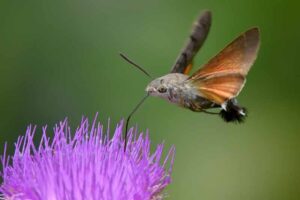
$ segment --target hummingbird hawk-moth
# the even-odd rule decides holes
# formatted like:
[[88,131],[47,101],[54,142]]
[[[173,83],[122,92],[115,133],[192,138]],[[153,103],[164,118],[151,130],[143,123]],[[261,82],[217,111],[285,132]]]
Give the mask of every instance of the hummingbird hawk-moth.
[[[238,104],[236,98],[242,89],[246,81],[246,76],[256,58],[260,43],[259,34],[259,29],[256,27],[250,29],[240,35],[215,56],[206,63],[206,64],[191,75],[189,73],[193,65],[193,59],[203,44],[208,34],[211,23],[211,11],[204,11],[197,20],[186,44],[180,53],[171,69],[170,73],[161,77],[152,80],[146,88],[147,94],[128,117],[126,127],[127,132],[128,123],[131,116],[148,96],[157,96],[177,105],[191,110],[197,112],[203,112],[211,114],[218,114],[227,122],[242,122],[246,116],[246,109]],[[146,71],[122,54],[120,55],[129,62],[137,67],[150,77],[151,77]],[[221,112],[217,113],[207,111],[212,108],[219,108]]]

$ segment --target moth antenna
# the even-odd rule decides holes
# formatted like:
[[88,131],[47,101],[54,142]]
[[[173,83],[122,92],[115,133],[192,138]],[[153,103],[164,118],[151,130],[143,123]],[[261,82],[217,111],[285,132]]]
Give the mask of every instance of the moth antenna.
[[136,105],[132,111],[128,116],[126,120],[125,133],[124,142],[125,140],[124,145],[124,152],[126,151],[127,143],[127,141],[128,127],[130,119],[132,116],[142,104],[146,99],[149,95],[147,92],[147,95],[142,98],[140,102]]
[[125,55],[123,53],[119,53],[120,56],[129,63],[136,67],[137,68],[141,71],[147,76],[152,79],[153,79],[151,75],[143,68],[131,60]]

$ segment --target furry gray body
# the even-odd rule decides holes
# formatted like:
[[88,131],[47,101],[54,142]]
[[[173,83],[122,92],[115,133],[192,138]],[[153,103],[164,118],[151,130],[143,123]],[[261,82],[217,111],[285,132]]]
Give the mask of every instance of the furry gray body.
[[196,90],[190,82],[187,75],[179,73],[171,73],[153,80],[147,87],[146,90],[151,96],[157,96],[179,106],[187,108],[193,111],[200,112],[205,109],[212,108],[217,106],[216,104],[202,97],[198,90]]

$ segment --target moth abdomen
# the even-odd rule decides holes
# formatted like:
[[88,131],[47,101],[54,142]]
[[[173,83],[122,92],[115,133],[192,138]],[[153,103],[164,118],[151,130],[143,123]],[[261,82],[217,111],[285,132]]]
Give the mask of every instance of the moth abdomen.
[[222,109],[219,114],[222,119],[226,122],[235,122],[240,123],[244,122],[246,117],[247,117],[247,109],[244,107],[238,105],[236,99],[230,99],[232,100],[227,101],[224,107],[222,105]]

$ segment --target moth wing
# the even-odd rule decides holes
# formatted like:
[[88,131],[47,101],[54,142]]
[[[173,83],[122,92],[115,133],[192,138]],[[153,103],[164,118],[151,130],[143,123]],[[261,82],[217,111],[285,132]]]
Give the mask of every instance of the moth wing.
[[183,49],[180,53],[172,67],[171,73],[179,73],[188,74],[191,69],[193,64],[192,63],[194,57],[199,50],[203,44],[208,34],[210,28],[211,22],[211,12],[209,11],[204,11],[203,13],[198,19],[195,24],[191,34],[187,43]]
[[201,93],[203,97],[211,101],[220,105],[226,101],[234,97],[239,93],[243,86],[246,78],[241,75],[237,74],[232,74],[230,75],[224,76],[220,76],[210,79],[206,79],[197,83],[197,88]]
[[198,91],[206,98],[218,104],[221,104],[228,100],[237,96],[243,87],[248,72],[256,58],[259,47],[259,32],[258,28],[252,28],[242,34],[227,46],[218,54],[214,57],[202,68],[197,71],[189,77],[188,81],[191,81]]

